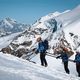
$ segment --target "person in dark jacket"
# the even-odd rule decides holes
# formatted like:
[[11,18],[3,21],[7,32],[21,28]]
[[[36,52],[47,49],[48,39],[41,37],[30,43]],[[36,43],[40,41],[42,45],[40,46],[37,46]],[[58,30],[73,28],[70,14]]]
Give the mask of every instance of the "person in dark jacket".
[[36,52],[38,53],[39,51],[40,55],[41,65],[47,67],[48,63],[47,65],[47,62],[45,58],[46,54],[46,50],[44,46],[44,42],[42,41],[41,37],[38,37],[37,40],[38,43],[38,47]]
[[68,73],[69,75],[70,72],[68,68],[68,59],[67,50],[68,49],[64,48],[63,49],[59,54],[61,55],[56,57],[57,58],[61,58],[64,65],[64,68],[67,74]]
[[78,51],[76,51],[75,59],[74,62],[76,62],[76,70],[78,73],[79,78],[80,76],[80,52]]

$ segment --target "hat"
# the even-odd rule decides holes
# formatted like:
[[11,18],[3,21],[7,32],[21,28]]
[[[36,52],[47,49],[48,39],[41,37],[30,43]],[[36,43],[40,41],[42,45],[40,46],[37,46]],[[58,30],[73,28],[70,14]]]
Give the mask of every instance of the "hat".
[[43,38],[39,37],[35,40],[38,42],[42,40],[42,39]]
[[63,48],[64,51],[68,51],[68,49],[67,48]]

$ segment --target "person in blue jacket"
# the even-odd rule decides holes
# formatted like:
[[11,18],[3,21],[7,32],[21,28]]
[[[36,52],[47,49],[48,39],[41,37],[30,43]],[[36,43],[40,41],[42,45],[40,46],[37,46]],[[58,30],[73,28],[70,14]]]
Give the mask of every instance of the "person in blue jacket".
[[38,43],[38,47],[36,53],[40,53],[40,55],[41,65],[47,67],[48,63],[47,65],[47,62],[45,58],[46,54],[46,50],[44,44],[44,42],[43,42],[41,37],[38,37],[37,40]]
[[80,52],[78,51],[76,51],[75,59],[74,62],[76,62],[76,70],[78,73],[79,78],[80,76]]
[[58,58],[56,59],[61,58],[64,65],[64,68],[67,74],[68,73],[69,75],[70,72],[68,68],[68,60],[67,49],[65,48],[64,47],[60,53],[59,52],[60,56],[55,57]]

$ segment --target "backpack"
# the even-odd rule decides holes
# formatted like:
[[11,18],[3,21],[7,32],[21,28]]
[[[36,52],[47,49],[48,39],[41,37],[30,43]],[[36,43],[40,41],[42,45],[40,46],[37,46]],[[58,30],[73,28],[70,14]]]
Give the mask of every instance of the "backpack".
[[67,53],[64,53],[62,56],[62,58],[63,62],[64,62],[68,61],[68,57]]
[[44,44],[44,48],[45,50],[49,49],[49,45],[48,40],[45,39],[43,42]]
[[80,54],[77,54],[76,57],[76,61],[79,62],[80,62]]

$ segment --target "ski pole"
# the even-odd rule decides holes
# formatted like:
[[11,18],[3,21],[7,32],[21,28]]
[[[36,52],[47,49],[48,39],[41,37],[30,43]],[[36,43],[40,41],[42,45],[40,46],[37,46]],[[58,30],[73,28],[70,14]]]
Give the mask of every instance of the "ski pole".
[[[56,58],[58,56],[46,54],[48,56]],[[69,60],[68,61],[73,62],[75,61],[71,59],[67,59]],[[51,52],[50,54],[52,54]],[[60,57],[59,59],[61,59]]]

